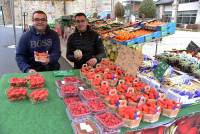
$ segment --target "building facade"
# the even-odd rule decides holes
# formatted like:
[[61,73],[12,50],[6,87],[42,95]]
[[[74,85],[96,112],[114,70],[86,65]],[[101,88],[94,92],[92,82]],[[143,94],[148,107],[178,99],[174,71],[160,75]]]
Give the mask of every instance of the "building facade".
[[158,0],[160,1],[156,2],[157,8],[157,14],[159,19],[162,19],[166,21],[173,21],[177,23],[178,24],[200,24],[200,0],[165,0]]

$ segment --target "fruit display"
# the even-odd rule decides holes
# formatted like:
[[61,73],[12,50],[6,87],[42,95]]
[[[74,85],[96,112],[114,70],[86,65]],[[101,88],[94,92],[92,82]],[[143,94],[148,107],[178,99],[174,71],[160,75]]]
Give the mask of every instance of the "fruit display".
[[34,51],[34,55],[35,61],[41,62],[45,62],[47,59],[49,55],[48,56],[48,51],[44,52],[40,52]]
[[121,120],[115,115],[109,112],[104,112],[106,113],[99,114],[94,117],[97,119],[97,120],[106,130],[111,131],[111,130],[120,128],[123,124],[123,121]]
[[72,83],[80,83],[82,81],[80,79],[76,77],[71,76],[69,77],[64,77],[65,84]]
[[92,80],[91,81],[91,86],[95,88],[96,88],[100,87],[101,83],[102,80],[101,75],[96,75],[94,79]]
[[78,87],[76,85],[70,84],[68,85],[62,85],[60,88],[60,92],[61,96],[65,97],[70,96],[76,96],[78,93]]
[[166,23],[165,22],[157,21],[151,21],[153,22],[146,23],[145,26],[155,27],[158,26],[166,25]]
[[150,99],[155,100],[159,98],[159,93],[155,90],[157,89],[151,88],[148,89],[144,91],[144,96],[146,99]]
[[90,81],[95,78],[96,74],[94,70],[95,69],[90,69],[88,73],[84,75],[86,76],[86,78]]
[[181,105],[179,104],[181,103],[178,103],[172,100],[168,99],[163,99],[165,100],[158,100],[157,104],[162,108],[162,115],[165,116],[172,118],[176,117],[179,111]]
[[123,30],[117,31],[114,32],[115,36],[113,39],[117,41],[121,42],[133,39],[137,37],[143,36],[153,33],[152,31],[143,29],[141,29],[131,32]]
[[27,77],[27,79],[29,83],[29,88],[32,89],[39,88],[43,88],[45,83],[45,79],[44,78],[41,74],[37,73],[33,74],[29,74]]
[[21,87],[14,88],[12,87],[8,89],[7,92],[7,97],[9,101],[15,101],[24,100],[27,96],[27,92],[26,88],[19,88]]
[[127,92],[128,86],[129,85],[125,84],[125,80],[124,83],[122,80],[121,84],[119,80],[119,84],[118,84],[116,89],[117,89],[118,92],[123,93]]
[[160,116],[161,110],[160,106],[157,105],[156,102],[148,101],[145,103],[137,106],[139,110],[140,109],[143,113],[143,121],[153,123],[158,121]]
[[87,89],[80,92],[80,93],[82,97],[86,100],[90,100],[99,98],[95,90]]
[[109,94],[109,85],[107,81],[102,81],[101,84],[101,86],[97,88],[96,89],[98,93],[102,96],[105,96]]
[[98,99],[94,99],[89,101],[88,100],[88,105],[93,113],[100,113],[105,112],[107,108],[106,107],[106,106],[102,100]]
[[118,107],[119,107],[119,98],[120,100],[119,95],[115,94],[116,95],[110,95],[105,97],[106,104],[109,105],[107,106],[113,109],[114,109]]
[[126,93],[125,96],[128,103],[128,105],[132,106],[136,106],[139,102],[141,97],[143,97],[143,94],[140,92],[136,92],[132,93]]
[[104,40],[103,43],[106,50],[107,57],[112,61],[115,61],[117,57],[118,53],[118,49],[120,48],[120,45],[114,44],[109,40]]
[[197,57],[193,56],[192,55],[191,53],[186,51],[183,51],[178,53],[176,52],[166,52],[161,54],[156,57],[159,61],[164,61],[174,67],[176,67],[180,69],[181,71],[192,74],[194,76],[197,78],[200,78],[200,67],[199,69],[200,61]]
[[135,107],[127,106],[128,107],[123,107],[119,108],[117,113],[122,119],[125,124],[125,126],[132,128],[138,127],[142,118],[142,112]]
[[68,107],[70,114],[72,117],[73,118],[78,118],[86,116],[91,113],[89,107],[85,104],[81,102],[75,102],[77,103],[73,103],[69,105],[68,106]]
[[11,78],[9,82],[10,82],[10,86],[17,87],[25,87],[27,84],[27,82],[25,78],[20,78],[14,77],[12,78]]
[[49,95],[48,92],[48,90],[44,89],[37,89],[35,90],[29,94],[29,97],[32,102],[35,103],[46,101]]
[[79,97],[75,96],[74,97],[70,97],[64,98],[64,102],[66,106],[67,106],[74,103],[79,102],[81,102],[81,99]]
[[101,134],[101,131],[100,130],[95,123],[95,122],[90,119],[86,119],[84,120],[83,120],[76,122],[73,123],[73,127],[75,132],[75,134]]

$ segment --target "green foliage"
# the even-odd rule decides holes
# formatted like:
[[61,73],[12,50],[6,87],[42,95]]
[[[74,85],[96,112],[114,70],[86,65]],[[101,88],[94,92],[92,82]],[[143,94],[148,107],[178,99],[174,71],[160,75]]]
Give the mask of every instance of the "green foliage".
[[123,18],[125,11],[124,7],[123,6],[120,2],[117,2],[115,6],[115,16],[118,18]]
[[141,16],[145,18],[154,18],[156,14],[156,6],[154,2],[152,1],[154,0],[143,0],[143,1],[140,5],[139,12],[140,16]]

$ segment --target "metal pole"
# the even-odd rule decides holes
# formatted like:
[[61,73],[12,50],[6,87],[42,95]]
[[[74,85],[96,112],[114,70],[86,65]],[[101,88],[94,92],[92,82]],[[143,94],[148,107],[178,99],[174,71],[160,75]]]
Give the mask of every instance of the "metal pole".
[[85,1],[85,15],[86,13],[86,0]]
[[64,0],[64,15],[66,15],[66,0]]
[[16,46],[16,33],[15,18],[14,5],[14,0],[10,0],[11,13],[12,17],[13,26],[14,36],[14,40],[15,42],[14,42]]
[[2,15],[3,23],[3,24],[5,28],[5,23],[4,16],[3,7],[1,6]]
[[[22,16],[23,14],[23,10],[22,12],[23,8],[22,5],[22,1],[20,0],[20,8],[21,12],[20,10],[21,14]],[[21,16],[22,29],[22,33],[24,28],[23,22],[23,18]]]

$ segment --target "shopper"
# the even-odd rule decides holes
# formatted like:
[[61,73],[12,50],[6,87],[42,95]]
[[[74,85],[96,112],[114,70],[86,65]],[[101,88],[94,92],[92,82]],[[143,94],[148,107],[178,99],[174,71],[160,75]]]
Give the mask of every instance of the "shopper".
[[85,14],[83,13],[79,13],[75,15],[75,20],[76,28],[74,33],[69,36],[67,43],[67,53],[66,55],[67,59],[74,63],[74,67],[75,69],[79,69],[83,66],[82,65],[86,63],[91,66],[95,66],[98,62],[100,62],[102,58],[106,56],[103,44],[101,39],[99,35],[88,26],[88,22]]
[[[54,31],[50,29],[47,23],[47,15],[42,11],[35,11],[32,16],[32,19],[33,25],[28,32],[25,32],[21,37],[17,46],[16,51],[16,61],[19,68],[22,72],[30,72],[28,73],[39,71],[44,71],[59,70],[60,66],[58,62],[59,59],[61,54],[60,45],[60,40],[58,34]],[[43,53],[48,52],[44,59],[42,60],[36,60],[36,53]]]

